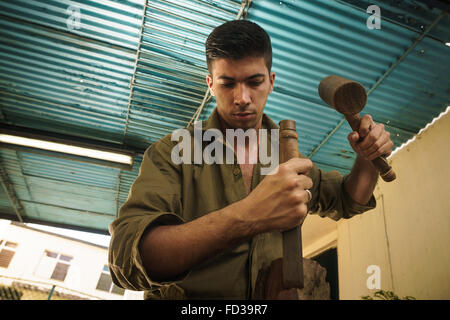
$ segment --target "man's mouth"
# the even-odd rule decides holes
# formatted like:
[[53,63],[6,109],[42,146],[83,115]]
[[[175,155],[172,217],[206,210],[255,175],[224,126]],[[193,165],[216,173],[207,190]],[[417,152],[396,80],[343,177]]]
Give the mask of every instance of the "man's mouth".
[[234,113],[233,116],[238,120],[249,120],[255,117],[255,113],[249,112],[237,112],[239,113]]

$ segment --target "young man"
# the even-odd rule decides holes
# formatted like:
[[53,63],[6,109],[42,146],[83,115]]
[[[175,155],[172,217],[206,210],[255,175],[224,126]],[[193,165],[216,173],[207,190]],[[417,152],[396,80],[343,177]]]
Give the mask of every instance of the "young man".
[[[303,157],[291,160],[279,166],[275,174],[261,175],[262,163],[244,163],[204,164],[174,163],[171,157],[173,149],[178,142],[171,139],[171,135],[164,137],[146,150],[138,177],[132,186],[128,199],[120,209],[118,218],[110,225],[111,241],[109,255],[111,275],[115,284],[128,289],[146,291],[146,298],[167,298],[249,299],[253,296],[258,271],[282,255],[282,231],[290,229],[302,223],[308,212],[335,219],[348,218],[375,207],[375,200],[372,194],[379,174],[369,160],[391,153],[393,144],[383,126],[373,122],[370,116],[364,116],[360,130],[349,135],[349,142],[358,155],[350,175],[343,177],[336,171],[325,173],[318,169],[310,160]],[[271,70],[272,54],[270,39],[266,32],[256,24],[243,20],[228,22],[214,29],[206,41],[206,51],[209,74],[206,81],[217,102],[217,106],[208,120],[202,123],[202,130],[217,129],[224,133],[229,129],[268,129],[277,129],[276,124],[263,113],[268,96],[273,90],[275,75]],[[235,147],[246,151],[246,159],[258,149],[258,143],[249,143]]]

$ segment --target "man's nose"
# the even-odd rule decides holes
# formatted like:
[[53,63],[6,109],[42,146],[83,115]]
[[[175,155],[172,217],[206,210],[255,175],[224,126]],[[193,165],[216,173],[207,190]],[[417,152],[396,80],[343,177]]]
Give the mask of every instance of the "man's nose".
[[234,103],[239,106],[246,105],[248,105],[251,101],[251,97],[249,88],[244,84],[237,84],[234,91]]

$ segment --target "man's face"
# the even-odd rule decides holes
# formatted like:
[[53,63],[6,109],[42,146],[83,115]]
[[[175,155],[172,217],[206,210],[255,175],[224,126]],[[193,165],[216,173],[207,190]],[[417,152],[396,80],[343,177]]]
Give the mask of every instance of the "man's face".
[[226,128],[241,128],[245,130],[252,128],[258,129],[261,125],[263,112],[268,96],[272,92],[274,83],[275,75],[272,71],[269,75],[264,58],[247,57],[239,60],[233,60],[224,58],[212,61],[212,74],[208,75],[206,79],[212,95],[216,97],[218,113]]

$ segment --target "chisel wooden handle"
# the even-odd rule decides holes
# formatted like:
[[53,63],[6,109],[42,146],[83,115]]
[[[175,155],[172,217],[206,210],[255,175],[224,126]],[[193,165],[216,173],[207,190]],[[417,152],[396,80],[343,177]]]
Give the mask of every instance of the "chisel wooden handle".
[[[296,228],[283,232],[283,259],[282,272],[283,286],[285,289],[294,288],[302,289],[304,285],[303,280],[303,268],[301,227],[297,226]],[[283,120],[279,122],[280,130],[280,141],[279,145],[280,159],[280,164],[285,162],[292,158],[299,156],[298,149],[298,135],[296,131],[296,125],[294,120]]]

